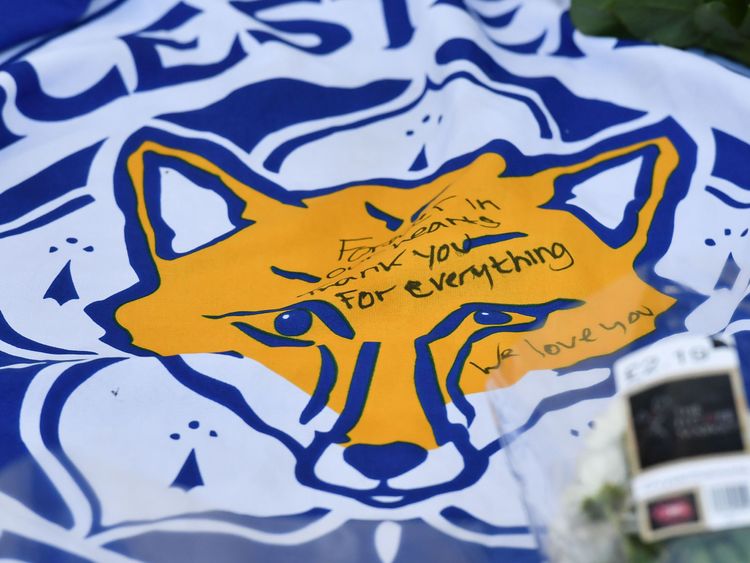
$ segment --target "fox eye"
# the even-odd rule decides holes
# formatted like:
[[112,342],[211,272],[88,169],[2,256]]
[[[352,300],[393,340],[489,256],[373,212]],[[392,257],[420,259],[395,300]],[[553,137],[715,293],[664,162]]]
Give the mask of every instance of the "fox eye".
[[295,310],[286,311],[278,315],[274,321],[274,327],[279,334],[286,336],[295,337],[304,334],[310,330],[313,321],[311,313],[304,309],[293,309]]
[[479,324],[486,325],[502,325],[508,323],[513,318],[509,315],[499,311],[477,311],[474,315],[474,321]]

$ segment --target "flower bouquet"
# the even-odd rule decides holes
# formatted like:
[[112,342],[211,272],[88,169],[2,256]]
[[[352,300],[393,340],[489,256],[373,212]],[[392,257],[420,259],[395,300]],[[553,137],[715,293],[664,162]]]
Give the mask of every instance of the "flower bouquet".
[[[750,441],[746,400],[736,351],[731,340],[684,334],[667,338],[618,359],[611,370],[617,392],[615,397],[600,399],[603,408],[590,421],[575,450],[559,440],[527,440],[508,423],[521,396],[498,393],[495,406],[509,463],[521,486],[531,526],[545,554],[554,563],[746,563],[750,561]],[[550,459],[559,460],[550,472]]]
[[[750,527],[713,531],[681,536],[659,542],[645,542],[639,532],[637,509],[631,490],[631,481],[634,476],[629,468],[627,456],[627,417],[625,400],[615,400],[610,408],[595,423],[580,458],[575,482],[565,491],[558,516],[551,524],[548,534],[548,552],[550,560],[556,563],[747,563],[750,559]],[[680,517],[680,504],[669,508],[674,514],[665,516]]]

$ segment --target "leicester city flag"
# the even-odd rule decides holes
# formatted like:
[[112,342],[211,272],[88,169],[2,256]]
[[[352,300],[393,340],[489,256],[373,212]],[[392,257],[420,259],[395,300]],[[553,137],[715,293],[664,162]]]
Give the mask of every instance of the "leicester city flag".
[[[737,70],[701,55],[634,41],[588,37],[574,30],[564,0],[112,0],[90,2],[1,2],[0,49],[0,558],[34,562],[119,562],[528,563],[542,561],[504,437],[550,452],[542,462],[550,473],[570,467],[593,420],[618,392],[610,365],[628,351],[676,333],[750,335],[750,79]],[[498,427],[491,400],[523,391],[515,427]],[[496,371],[502,370],[504,387],[488,387]]]

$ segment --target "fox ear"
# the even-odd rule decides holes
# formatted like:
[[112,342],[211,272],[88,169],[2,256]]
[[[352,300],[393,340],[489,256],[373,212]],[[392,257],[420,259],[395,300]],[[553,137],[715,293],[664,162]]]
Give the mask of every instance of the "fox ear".
[[242,183],[212,163],[197,155],[151,143],[145,143],[129,160],[128,166],[136,198],[138,219],[145,234],[152,254],[161,260],[173,260],[189,254],[229,237],[245,227],[252,224],[282,204]]
[[583,222],[612,248],[619,248],[635,238],[639,234],[645,235],[642,229],[648,229],[656,207],[663,194],[668,173],[673,167],[670,156],[674,151],[664,139],[654,142],[644,143],[602,154],[588,161],[562,170],[554,182],[554,195],[543,207],[568,211]]

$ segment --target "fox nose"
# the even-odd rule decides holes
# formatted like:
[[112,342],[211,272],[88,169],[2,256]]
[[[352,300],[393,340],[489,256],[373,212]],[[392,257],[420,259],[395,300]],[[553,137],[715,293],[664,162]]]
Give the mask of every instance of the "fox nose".
[[395,442],[390,444],[380,445],[358,444],[350,446],[344,450],[344,460],[368,478],[383,481],[403,474],[421,464],[427,457],[427,450],[415,444],[404,442]]

